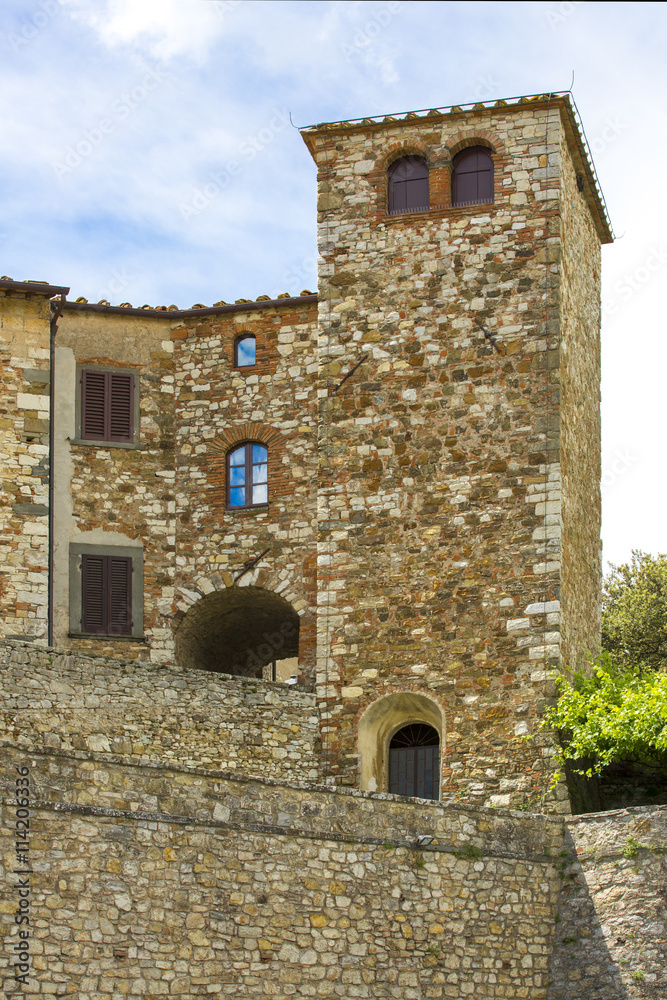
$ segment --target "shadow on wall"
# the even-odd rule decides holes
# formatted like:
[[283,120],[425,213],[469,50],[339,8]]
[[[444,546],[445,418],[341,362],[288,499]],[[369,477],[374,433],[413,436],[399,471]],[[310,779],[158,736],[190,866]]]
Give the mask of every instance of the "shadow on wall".
[[569,821],[562,853],[557,866],[562,881],[549,972],[548,1000],[663,1000],[667,994],[667,917],[664,888],[667,878],[667,861],[663,835],[665,825],[660,809],[649,808],[576,817]]
[[176,662],[182,667],[208,670],[226,674],[261,678],[264,667],[273,661],[299,656],[299,615],[286,600],[276,593],[257,587],[231,587],[225,590],[213,592],[205,596],[189,609],[179,626],[175,636],[176,648]]

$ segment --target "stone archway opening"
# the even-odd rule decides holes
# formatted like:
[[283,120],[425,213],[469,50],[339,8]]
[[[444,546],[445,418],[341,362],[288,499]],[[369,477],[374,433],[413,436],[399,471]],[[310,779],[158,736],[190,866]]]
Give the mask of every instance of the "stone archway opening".
[[265,676],[264,669],[273,662],[298,657],[300,619],[294,608],[280,595],[262,588],[261,587],[233,587],[206,595],[188,610],[176,633],[176,662],[183,667],[206,670],[238,676],[259,677]]

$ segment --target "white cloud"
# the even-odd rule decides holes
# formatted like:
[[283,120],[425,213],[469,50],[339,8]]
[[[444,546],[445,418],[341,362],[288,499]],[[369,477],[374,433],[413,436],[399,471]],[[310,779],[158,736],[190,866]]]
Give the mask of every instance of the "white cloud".
[[168,61],[178,56],[186,55],[202,61],[222,34],[227,20],[241,4],[241,0],[67,0],[65,5],[70,16],[89,27],[97,36],[101,45],[111,48],[122,46],[134,47],[147,53],[154,59]]

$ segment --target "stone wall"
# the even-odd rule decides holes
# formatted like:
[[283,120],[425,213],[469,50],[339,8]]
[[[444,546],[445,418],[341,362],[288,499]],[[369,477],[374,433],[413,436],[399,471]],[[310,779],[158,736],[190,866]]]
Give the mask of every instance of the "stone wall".
[[[15,763],[28,763],[32,790],[31,961],[30,989],[5,979],[5,995],[55,996],[75,992],[79,1000],[99,1000],[103,997],[216,996],[283,1000],[288,997],[424,1000],[430,997],[525,998],[546,1000],[548,963],[558,885],[554,861],[562,846],[561,825],[553,820],[350,792],[245,779],[162,764],[133,766],[103,754],[42,753],[3,748],[4,800],[10,805]],[[0,962],[8,966],[15,933],[15,900],[9,892],[0,909],[4,946]],[[5,885],[14,850],[9,808],[3,811]],[[436,838],[429,848],[415,849],[416,836],[427,833]]]
[[[173,458],[173,410],[170,392],[173,388],[173,355],[169,318],[126,316],[119,310],[112,314],[69,310],[61,318],[57,341],[55,396],[55,459],[56,495],[55,512],[54,639],[57,646],[125,658],[167,660],[170,631],[167,627],[174,593],[175,504]],[[80,587],[72,571],[70,545],[85,544],[101,547],[135,547],[143,564],[143,630],[138,640],[80,637],[81,623],[72,617],[72,587]],[[92,443],[82,440],[77,399],[82,368],[110,368],[135,373],[139,398],[139,429],[135,446]]]
[[563,486],[562,511],[562,545],[563,662],[570,670],[584,667],[589,654],[596,655],[599,649],[602,569],[600,531],[601,527],[600,468],[601,429],[600,408],[600,244],[583,195],[577,185],[577,170],[570,157],[563,156],[561,199],[561,264],[560,287],[561,302],[560,387],[561,396],[560,427]]
[[[228,602],[227,588],[265,588],[287,603],[283,615],[289,615],[290,607],[299,617],[298,656],[302,680],[314,683],[316,595],[315,591],[317,416],[316,304],[312,295],[248,311],[241,302],[234,312],[186,320],[171,333],[175,349],[173,395],[176,425],[177,572],[173,624],[177,629],[196,603],[207,596],[216,616]],[[268,506],[252,509],[228,509],[226,459],[229,449],[249,441],[261,442],[268,450]],[[278,608],[273,627],[249,624],[245,657],[251,659],[279,628],[282,614]],[[242,332],[256,337],[256,365],[234,367],[234,342]],[[209,653],[224,663],[229,658],[228,639],[209,620]],[[245,621],[250,623],[255,613],[248,591]]]
[[48,528],[49,381],[50,308],[48,296],[0,289],[0,474],[2,481],[0,496],[0,635],[23,636],[44,640],[47,632]]
[[[559,283],[560,237],[558,219],[563,157],[569,155],[557,106],[542,106],[464,113],[314,129],[307,137],[319,171],[320,353],[323,371],[320,441],[320,551],[319,688],[324,710],[323,744],[342,783],[356,783],[359,763],[356,733],[360,718],[379,696],[408,690],[433,697],[443,710],[443,787],[470,800],[497,804],[538,800],[550,783],[551,748],[521,738],[537,734],[542,705],[554,692],[550,672],[559,661],[560,627]],[[456,151],[476,142],[493,148],[496,186],[494,204],[448,206],[446,176]],[[430,212],[386,215],[387,165],[404,152],[424,154],[432,179]],[[328,392],[359,360],[364,362],[339,390]],[[498,352],[485,337],[477,320],[497,338]]]
[[7,643],[1,645],[0,687],[3,693],[1,712],[3,738],[15,741],[17,752],[36,745],[68,750],[106,751],[134,761],[174,763],[203,768],[239,770],[242,774],[313,781],[319,779],[319,735],[314,696],[311,692],[282,684],[138,662],[33,649],[25,644]]
[[660,1000],[667,995],[667,902],[665,896],[667,877],[667,806],[638,808],[575,817],[568,820],[564,849],[559,862],[561,887],[550,972],[549,1000],[626,1000],[630,998]]

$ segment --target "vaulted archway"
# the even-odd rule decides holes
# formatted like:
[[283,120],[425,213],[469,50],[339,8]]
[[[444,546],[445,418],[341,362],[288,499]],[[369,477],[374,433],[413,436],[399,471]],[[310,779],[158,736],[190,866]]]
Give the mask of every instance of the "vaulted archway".
[[298,656],[300,617],[289,602],[278,594],[260,587],[244,587],[232,587],[206,595],[190,608],[181,622],[175,637],[177,663],[183,667],[208,670],[237,676],[260,677],[265,666],[273,661]]

